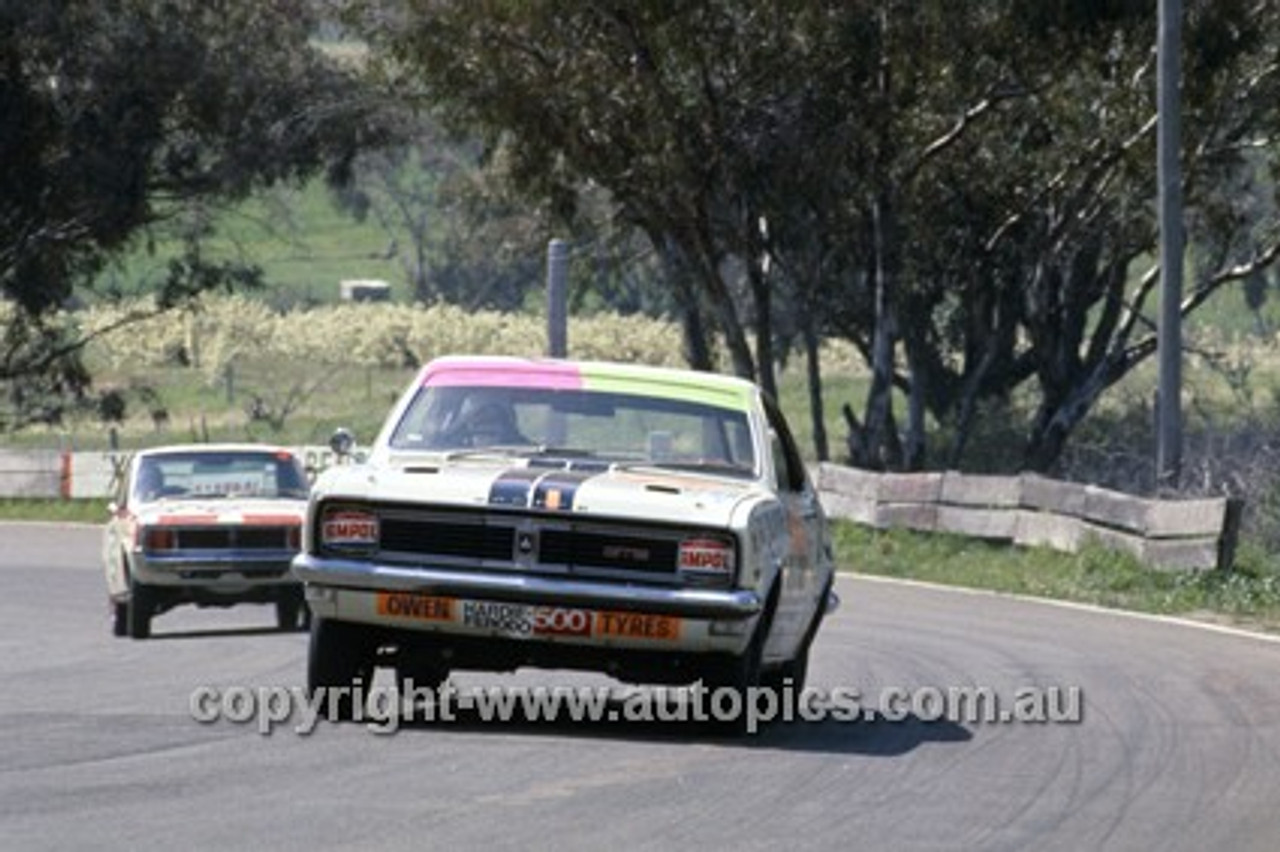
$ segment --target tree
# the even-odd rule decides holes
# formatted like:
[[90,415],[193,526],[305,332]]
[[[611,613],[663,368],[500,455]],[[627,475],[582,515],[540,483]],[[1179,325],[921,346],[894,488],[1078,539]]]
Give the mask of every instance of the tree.
[[[1085,14],[1078,7],[1043,5],[1022,8],[1007,21],[1019,38],[1009,38],[1005,62],[1032,97],[1014,99],[952,144],[952,156],[938,159],[929,182],[935,188],[932,224],[955,230],[951,237],[921,217],[914,220],[917,272],[907,303],[912,327],[932,330],[905,341],[912,375],[899,377],[909,387],[923,386],[937,416],[956,424],[950,463],[959,463],[972,414],[981,400],[1007,398],[1028,379],[1037,383],[1036,406],[1028,426],[1020,463],[1037,471],[1051,468],[1071,434],[1105,392],[1155,351],[1156,334],[1147,313],[1158,271],[1143,265],[1155,253],[1154,108],[1154,15],[1146,4],[1116,4]],[[1280,252],[1280,221],[1256,215],[1230,188],[1260,168],[1259,143],[1277,128],[1277,49],[1271,37],[1280,13],[1275,2],[1188,4],[1184,92],[1185,190],[1190,225],[1206,244],[1229,246],[1191,286],[1181,311],[1188,316],[1224,284],[1267,267]],[[928,247],[957,247],[967,262],[961,267]]]
[[[943,462],[960,465],[978,412],[1032,385],[1034,403],[1017,461],[1046,470],[1104,392],[1155,351],[1147,315],[1154,276],[1139,267],[1154,248],[1154,11],[1148,2],[1019,3],[892,0],[675,3],[580,3],[563,0],[466,3],[351,0],[360,28],[456,127],[471,129],[511,155],[515,182],[557,210],[572,210],[579,186],[591,182],[609,191],[626,221],[645,231],[672,271],[689,341],[700,339],[702,319],[713,316],[734,370],[771,386],[773,362],[794,333],[816,363],[816,339],[834,331],[858,345],[874,376],[861,420],[850,414],[860,464],[910,468],[926,464],[928,414],[952,436]],[[1187,5],[1184,118],[1186,194],[1191,226],[1214,235],[1205,244],[1224,247],[1220,263],[1194,284],[1181,309],[1188,315],[1224,284],[1265,269],[1280,252],[1277,222],[1260,220],[1223,189],[1244,173],[1277,169],[1274,134],[1279,110],[1278,0],[1198,0]],[[779,319],[775,307],[785,292],[801,313]],[[906,431],[895,413],[894,390],[907,395]],[[691,346],[691,361],[700,367],[710,359]]]
[[325,57],[309,40],[315,22],[306,0],[260,3],[247,0],[124,0],[108,3],[87,0],[29,3],[0,3],[0,238],[0,291],[10,303],[0,361],[0,383],[7,387],[11,407],[10,425],[49,415],[91,383],[78,355],[87,340],[56,314],[75,299],[100,297],[95,284],[111,261],[137,245],[151,245],[161,228],[177,228],[185,248],[156,285],[155,310],[163,311],[209,289],[251,286],[258,278],[249,263],[208,261],[200,249],[206,230],[200,218],[187,216],[194,208],[235,200],[271,183],[305,178],[328,166],[330,178],[341,179],[357,149],[385,138],[377,117],[381,105],[367,96],[352,75]]
[[[690,5],[665,3],[585,4],[563,0],[534,3],[412,3],[405,14],[392,14],[399,4],[351,2],[353,26],[393,58],[395,73],[414,80],[455,127],[482,134],[495,147],[504,146],[512,158],[512,178],[567,219],[572,216],[578,188],[589,182],[608,190],[626,223],[643,231],[673,273],[673,286],[689,286],[680,294],[691,356],[699,367],[707,350],[703,317],[714,317],[734,371],[772,387],[771,289],[761,276],[760,199],[753,197],[752,168],[761,161],[750,153],[777,125],[767,109],[778,53],[755,49],[763,38],[780,45],[791,15],[802,13],[804,4],[782,4],[774,11],[731,2]],[[735,269],[748,281],[745,298],[737,298]],[[754,354],[745,328],[749,323],[757,330]]]

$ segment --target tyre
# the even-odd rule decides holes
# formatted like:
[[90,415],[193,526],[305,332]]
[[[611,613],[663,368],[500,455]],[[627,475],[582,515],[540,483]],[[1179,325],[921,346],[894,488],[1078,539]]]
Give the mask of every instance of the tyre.
[[126,602],[122,601],[109,601],[109,608],[111,613],[112,625],[112,634],[116,637],[123,637],[128,635],[128,606]]
[[762,685],[767,688],[771,688],[781,696],[784,689],[790,689],[792,695],[797,695],[805,689],[809,660],[809,649],[807,641],[797,652],[796,656],[791,660],[765,673],[762,678]]
[[[724,714],[732,704],[738,711],[728,716],[719,715],[715,720],[717,727],[732,736],[741,736],[751,733],[748,722],[752,721],[747,704],[755,700],[757,691],[762,685],[763,670],[762,663],[764,646],[770,631],[777,600],[776,594],[771,594],[764,612],[759,620],[746,648],[742,654],[711,668],[705,680],[710,691],[713,711]],[[737,696],[732,699],[716,698],[716,690],[727,690]]]
[[126,606],[126,623],[128,636],[134,639],[145,639],[151,636],[151,622],[155,607],[155,596],[151,588],[135,580],[131,580],[130,587],[130,596]]
[[275,602],[275,607],[277,628],[283,631],[291,631],[303,629],[308,626],[308,620],[305,616],[309,613],[300,591],[288,591]]
[[778,667],[766,673],[763,677],[763,685],[779,692],[789,686],[793,691],[793,695],[797,695],[805,688],[809,663],[810,648],[825,615],[827,602],[831,589],[830,581],[818,599],[818,605],[794,658]]
[[[749,733],[747,704],[753,700],[761,682],[761,660],[763,645],[763,631],[757,628],[744,654],[712,670],[706,680],[716,727],[731,736],[742,736]],[[730,693],[733,697],[729,697],[724,693]]]
[[355,624],[316,617],[311,620],[307,678],[309,700],[321,700],[320,709],[332,721],[357,719],[357,708],[363,716],[364,701],[372,682],[374,670],[373,657],[374,647],[365,628]]

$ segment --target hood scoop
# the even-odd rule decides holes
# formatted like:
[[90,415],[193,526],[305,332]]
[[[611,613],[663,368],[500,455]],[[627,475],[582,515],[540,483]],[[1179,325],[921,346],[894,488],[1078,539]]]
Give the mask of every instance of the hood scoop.
[[404,473],[411,474],[436,474],[440,472],[440,467],[437,465],[416,465],[414,466],[407,466],[402,469]]
[[668,494],[681,494],[683,490],[675,486],[663,484],[650,483],[645,485],[645,490],[653,492]]

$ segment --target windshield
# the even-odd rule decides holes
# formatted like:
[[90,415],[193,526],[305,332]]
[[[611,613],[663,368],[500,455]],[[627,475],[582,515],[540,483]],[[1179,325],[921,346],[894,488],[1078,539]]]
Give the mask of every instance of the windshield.
[[754,475],[756,461],[747,412],[691,401],[616,392],[515,387],[449,385],[422,387],[391,435],[390,445],[393,449],[454,450],[498,449],[511,452],[598,457],[612,461],[654,464],[667,467],[712,468],[740,475]]
[[164,499],[243,497],[305,499],[309,490],[304,473],[295,457],[287,452],[211,452],[176,453],[144,457],[139,462],[133,486],[133,498],[142,502]]

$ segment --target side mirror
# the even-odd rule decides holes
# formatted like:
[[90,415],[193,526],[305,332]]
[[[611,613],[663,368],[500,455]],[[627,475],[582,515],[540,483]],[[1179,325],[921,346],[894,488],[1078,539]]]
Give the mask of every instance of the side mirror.
[[351,455],[355,445],[355,439],[352,433],[344,427],[338,427],[329,440],[329,446],[339,459],[343,459],[347,458]]

